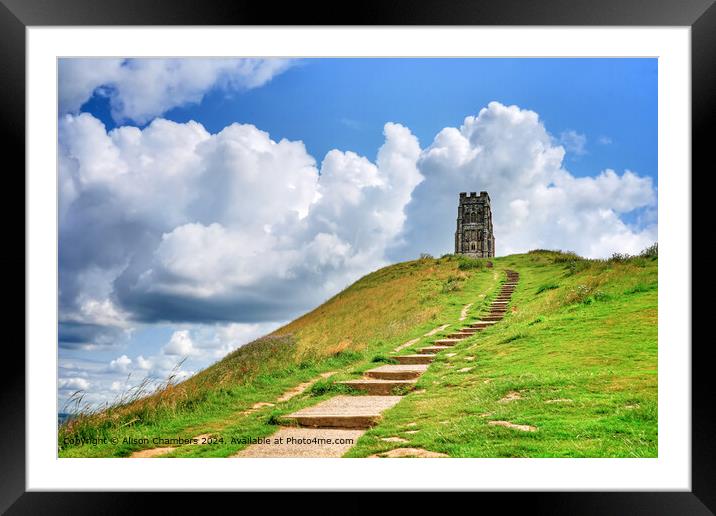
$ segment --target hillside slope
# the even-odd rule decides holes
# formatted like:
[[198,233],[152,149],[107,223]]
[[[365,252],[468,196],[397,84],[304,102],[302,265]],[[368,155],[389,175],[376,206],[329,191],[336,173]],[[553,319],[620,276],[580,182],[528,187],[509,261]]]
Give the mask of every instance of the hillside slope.
[[[657,455],[657,256],[588,261],[567,253],[536,251],[493,259],[494,267],[452,256],[401,263],[371,273],[319,307],[266,337],[243,347],[180,385],[172,385],[155,394],[70,423],[60,428],[60,456],[127,456],[138,450],[160,447],[152,438],[213,436],[211,445],[168,445],[162,456],[227,457],[246,447],[246,440],[271,435],[282,416],[342,392],[337,381],[354,378],[389,355],[389,351],[408,340],[422,346],[452,330],[427,336],[426,332],[448,322],[455,327],[464,306],[472,302],[466,322],[476,319],[495,293],[506,269],[520,271],[520,281],[504,321],[457,344],[451,352],[439,354],[415,387],[348,451],[347,456],[360,457],[383,453],[395,447],[414,447],[458,457],[652,457]],[[71,441],[77,438],[115,437],[119,444],[80,444]],[[284,395],[296,388],[292,398]]]
[[657,443],[657,262],[656,256],[626,259],[618,256],[608,261],[588,261],[563,253],[537,252],[497,259],[497,265],[520,271],[520,283],[504,321],[455,347],[455,356],[440,355],[416,385],[424,393],[407,396],[353,447],[347,456],[360,457],[384,452],[395,446],[381,438],[399,437],[407,440],[400,446],[421,448],[455,457],[657,457]]
[[[177,385],[170,385],[147,397],[140,386],[127,394],[128,401],[103,411],[76,419],[60,427],[59,436],[60,457],[127,456],[134,451],[153,447],[152,438],[174,436],[190,437],[220,432],[237,436],[260,437],[272,433],[276,411],[287,411],[315,401],[317,389],[282,403],[274,402],[284,393],[327,372],[340,372],[366,366],[404,341],[415,338],[438,325],[457,319],[463,306],[497,285],[498,276],[491,268],[469,268],[475,265],[453,257],[441,259],[423,259],[392,265],[369,274],[317,308],[267,336],[242,347],[188,380]],[[191,454],[224,456],[236,448],[220,443],[215,446],[193,447]],[[83,443],[82,439],[113,439],[118,443]],[[262,404],[259,410],[252,409],[257,404]]]

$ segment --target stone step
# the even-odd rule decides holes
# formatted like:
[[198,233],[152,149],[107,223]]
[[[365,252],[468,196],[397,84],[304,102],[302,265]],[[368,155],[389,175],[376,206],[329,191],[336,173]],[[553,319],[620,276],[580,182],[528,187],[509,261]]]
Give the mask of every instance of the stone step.
[[477,328],[483,329],[490,326],[496,322],[492,321],[487,321],[483,319],[472,324],[472,327]]
[[308,427],[335,428],[368,428],[375,425],[379,420],[383,411],[394,406],[401,400],[402,396],[361,396],[339,395],[313,406],[304,408],[285,417],[301,426]]
[[465,327],[460,329],[455,333],[470,334],[475,333],[478,331],[477,329],[468,327]]
[[435,358],[431,355],[412,354],[410,355],[401,355],[393,357],[397,360],[402,364],[427,364],[431,363]]
[[476,331],[464,332],[457,332],[448,336],[448,338],[452,338],[461,339],[468,338],[473,335],[478,331],[474,329],[471,329]]
[[439,352],[447,349],[451,349],[451,347],[449,346],[427,346],[429,347],[425,347],[418,350],[418,353],[423,354],[435,354],[439,353]]
[[418,377],[427,370],[428,365],[423,365],[387,364],[364,372],[365,376],[369,378],[389,380],[406,380],[413,379]]
[[231,458],[259,458],[266,457],[280,458],[284,457],[321,458],[338,458],[343,456],[365,432],[365,429],[312,428],[286,427],[268,437],[264,443],[251,445],[235,454]]
[[367,378],[351,380],[336,382],[365,392],[373,396],[390,395],[394,394],[396,388],[409,388],[415,385],[417,380],[413,379],[389,379]]
[[503,319],[503,316],[493,316],[487,315],[489,316],[483,316],[482,319],[483,321],[494,322],[499,321]]
[[434,341],[433,345],[440,346],[453,346],[458,343],[464,339],[456,338],[447,338],[445,339],[441,339]]

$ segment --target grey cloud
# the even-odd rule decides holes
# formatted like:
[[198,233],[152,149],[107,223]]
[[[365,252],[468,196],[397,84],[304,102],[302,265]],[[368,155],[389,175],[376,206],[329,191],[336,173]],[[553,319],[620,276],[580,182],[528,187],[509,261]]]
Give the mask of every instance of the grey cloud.
[[85,114],[60,119],[61,181],[67,187],[60,220],[60,319],[74,323],[62,327],[65,346],[80,346],[91,338],[106,340],[99,328],[106,326],[122,329],[134,323],[177,322],[258,322],[290,319],[330,297],[360,276],[385,263],[385,248],[398,237],[404,222],[403,210],[415,185],[422,179],[414,165],[420,150],[416,139],[407,129],[395,124],[386,124],[386,141],[375,164],[351,152],[330,151],[319,170],[301,142],[275,141],[254,126],[234,124],[212,136],[196,123],[179,124],[158,119],[143,130],[126,126],[107,132],[95,118]]
[[125,340],[124,337],[124,330],[120,328],[97,324],[60,321],[59,325],[58,338],[60,348],[65,349],[84,349],[90,347],[100,348],[113,346]]

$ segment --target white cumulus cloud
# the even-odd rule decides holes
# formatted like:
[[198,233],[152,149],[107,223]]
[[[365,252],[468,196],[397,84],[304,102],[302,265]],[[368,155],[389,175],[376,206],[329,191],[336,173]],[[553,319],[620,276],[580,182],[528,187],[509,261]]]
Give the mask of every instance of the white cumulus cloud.
[[[651,179],[629,171],[619,174],[613,170],[605,170],[592,177],[574,177],[564,166],[565,148],[552,140],[536,112],[492,102],[476,116],[468,116],[460,128],[444,128],[421,154],[417,167],[426,179],[415,190],[406,211],[408,215],[404,246],[393,250],[393,258],[415,257],[421,252],[439,254],[454,251],[454,234],[459,192],[488,191],[492,204],[497,254],[503,255],[541,248],[571,250],[588,257],[604,257],[616,252],[637,253],[657,239],[656,222],[636,227],[628,226],[620,216],[635,211],[651,209],[656,206],[656,190]],[[575,132],[572,142],[578,149],[583,142]]]
[[109,366],[109,370],[113,372],[125,373],[129,372],[132,361],[127,355],[123,355],[119,357],[110,361]]
[[75,377],[69,378],[63,378],[59,379],[59,390],[87,390],[91,385],[89,381],[83,378]]
[[188,330],[180,330],[174,332],[171,337],[170,340],[162,349],[163,354],[175,356],[188,356],[194,354],[196,351]]
[[113,118],[117,121],[131,120],[143,124],[175,107],[200,102],[206,93],[215,87],[230,91],[249,89],[261,86],[291,66],[291,61],[286,59],[226,58],[135,58],[131,59],[91,58],[64,58],[59,60],[59,109],[61,113],[77,113],[81,106],[97,92],[109,98]]
[[423,179],[416,165],[421,150],[415,137],[402,125],[387,123],[384,142],[375,162],[351,152],[329,151],[319,168],[301,141],[272,140],[269,134],[251,125],[234,124],[213,135],[196,122],[181,124],[157,118],[144,129],[124,126],[108,132],[93,115],[64,115],[60,120],[60,177],[68,192],[60,206],[61,320],[70,345],[79,324],[86,333],[113,324],[120,327],[128,321],[229,322],[284,321],[317,304],[362,275],[387,263],[385,250],[399,239],[405,222],[404,208],[415,186]]

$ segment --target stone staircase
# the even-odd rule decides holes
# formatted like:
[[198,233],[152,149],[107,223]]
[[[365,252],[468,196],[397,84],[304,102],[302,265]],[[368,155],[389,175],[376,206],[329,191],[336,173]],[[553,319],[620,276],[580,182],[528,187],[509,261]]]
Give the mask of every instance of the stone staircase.
[[394,357],[400,364],[428,364],[433,361],[433,357],[423,354],[412,354],[408,355],[402,355]]
[[[403,394],[413,389],[418,379],[427,369],[438,353],[450,349],[465,339],[471,337],[497,323],[505,316],[513,293],[519,280],[519,274],[508,269],[505,280],[495,298],[478,321],[469,324],[445,337],[436,338],[430,345],[421,348],[415,353],[393,356],[399,363],[379,366],[364,372],[363,378],[337,382],[363,392],[367,395],[339,395],[286,416],[286,421],[299,426],[284,428],[276,434],[286,438],[302,436],[309,444],[292,448],[283,445],[258,447],[253,445],[238,453],[235,457],[292,457],[341,457],[353,444],[349,443],[335,444],[317,443],[328,430],[339,442],[342,435],[346,441],[356,439],[380,420],[382,412],[392,407],[399,402]],[[404,345],[396,349],[402,350]]]

